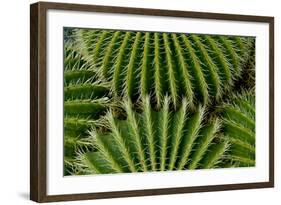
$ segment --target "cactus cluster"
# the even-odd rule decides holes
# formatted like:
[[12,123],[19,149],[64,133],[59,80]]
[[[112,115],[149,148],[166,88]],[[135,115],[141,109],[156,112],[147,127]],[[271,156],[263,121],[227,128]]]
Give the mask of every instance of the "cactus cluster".
[[64,125],[65,175],[72,175],[159,171],[251,166],[255,166],[255,39],[251,37],[228,36],[170,33],[103,30],[99,29],[67,29],[64,45]]

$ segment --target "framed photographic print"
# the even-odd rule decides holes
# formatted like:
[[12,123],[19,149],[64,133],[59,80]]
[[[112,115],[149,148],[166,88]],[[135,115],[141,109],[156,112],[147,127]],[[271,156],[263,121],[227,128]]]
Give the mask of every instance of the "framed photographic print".
[[31,122],[30,185],[31,199],[38,202],[92,199],[181,193],[274,187],[274,18],[270,17],[134,8],[40,2],[31,5],[30,31],[31,93],[30,116]]

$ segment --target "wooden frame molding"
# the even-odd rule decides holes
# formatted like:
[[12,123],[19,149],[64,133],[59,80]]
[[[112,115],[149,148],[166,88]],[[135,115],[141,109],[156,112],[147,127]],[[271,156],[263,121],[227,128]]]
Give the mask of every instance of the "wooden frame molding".
[[[44,202],[93,199],[140,196],[151,195],[172,194],[196,192],[203,192],[229,190],[274,187],[274,17],[239,15],[211,13],[148,9],[88,5],[41,2],[30,5],[30,163],[30,199],[37,202]],[[269,141],[270,159],[269,172],[270,176],[268,182],[219,185],[190,187],[141,190],[124,191],[97,193],[62,195],[47,195],[46,189],[47,185],[46,158],[46,103],[46,75],[47,71],[46,64],[46,14],[48,9],[52,9],[73,11],[100,12],[144,15],[165,16],[225,20],[239,21],[262,22],[269,24],[269,32],[270,36],[269,49],[269,80],[270,84],[269,97],[270,101],[269,106],[269,110],[270,114],[269,119]]]

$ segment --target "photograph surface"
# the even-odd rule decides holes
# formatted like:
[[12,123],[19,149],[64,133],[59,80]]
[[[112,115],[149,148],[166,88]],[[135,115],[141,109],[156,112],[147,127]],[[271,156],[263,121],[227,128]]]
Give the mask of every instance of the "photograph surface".
[[63,35],[64,41],[64,155],[64,175],[83,175],[185,170],[245,167],[255,167],[255,37],[243,36],[208,35],[203,34],[113,30],[76,28],[65,27]]

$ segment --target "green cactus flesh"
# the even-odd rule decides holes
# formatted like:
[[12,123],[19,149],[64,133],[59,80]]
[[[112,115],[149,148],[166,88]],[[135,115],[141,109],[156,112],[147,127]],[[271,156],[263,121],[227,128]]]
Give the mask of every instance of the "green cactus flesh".
[[64,31],[64,175],[100,174],[137,172],[184,170],[255,166],[255,41],[253,37],[224,36],[214,35],[147,32],[121,31],[72,28]]
[[100,133],[94,129],[90,132],[90,136],[92,143],[95,147],[97,151],[80,153],[78,159],[78,170],[83,170],[83,174],[103,173],[101,174],[111,173],[134,172],[176,170],[214,168],[224,160],[227,156],[229,141],[224,139],[219,131],[220,125],[220,121],[216,119],[206,123],[203,122],[204,114],[204,108],[199,108],[197,112],[191,113],[187,110],[188,106],[186,99],[184,99],[180,108],[177,112],[173,112],[169,111],[169,105],[167,97],[164,98],[164,103],[163,108],[158,111],[153,110],[150,104],[148,96],[143,101],[143,109],[140,113],[133,110],[130,102],[125,102],[124,107],[127,117],[126,119],[120,120],[113,117],[112,113],[109,112],[106,117],[108,123],[109,131],[104,133]]
[[76,31],[79,44],[86,57],[85,58],[94,67],[101,77],[112,83],[112,91],[114,96],[125,96],[130,98],[134,102],[146,95],[150,94],[157,108],[161,107],[165,95],[170,95],[175,109],[183,97],[188,101],[189,107],[200,104],[208,104],[211,100],[220,98],[225,91],[232,87],[234,80],[240,77],[243,67],[249,56],[250,48],[253,43],[253,39],[249,37],[234,37],[205,35],[185,34],[178,34],[143,32],[132,32],[96,30],[89,30],[84,29]]
[[73,169],[73,164],[78,150],[89,150],[90,145],[87,139],[88,131],[92,126],[99,124],[98,119],[105,114],[110,103],[109,87],[98,80],[96,73],[89,64],[85,61],[72,43],[67,42],[64,47],[65,48],[64,53],[64,147],[65,157],[64,161],[65,165],[65,174],[70,174]]
[[232,164],[236,164],[241,167],[244,166],[255,166],[255,95],[253,90],[249,91],[243,91],[239,94],[232,96],[228,103],[224,103],[219,109],[221,114],[223,124],[222,128],[225,135],[231,143],[230,151],[229,160]]

